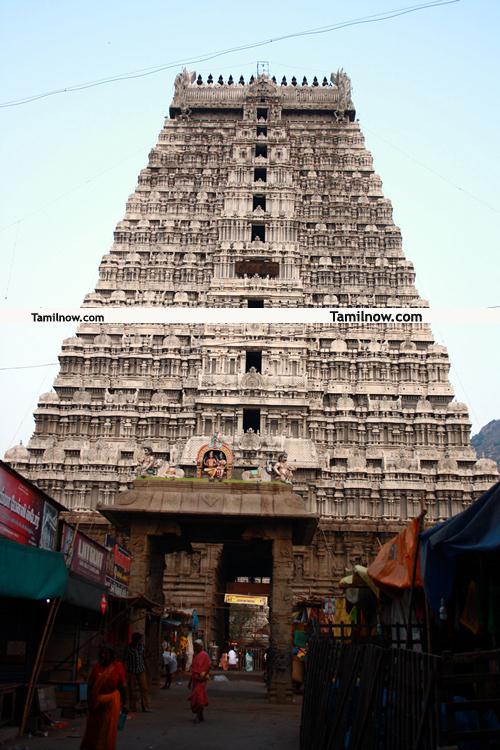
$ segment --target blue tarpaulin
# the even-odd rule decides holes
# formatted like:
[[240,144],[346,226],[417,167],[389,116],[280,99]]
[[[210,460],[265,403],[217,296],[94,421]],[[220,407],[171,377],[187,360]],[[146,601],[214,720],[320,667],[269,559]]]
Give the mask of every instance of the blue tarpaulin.
[[425,592],[430,605],[434,612],[438,613],[441,599],[446,603],[450,600],[454,586],[457,558],[464,553],[484,553],[500,550],[500,481],[461,513],[421,533],[421,561]]

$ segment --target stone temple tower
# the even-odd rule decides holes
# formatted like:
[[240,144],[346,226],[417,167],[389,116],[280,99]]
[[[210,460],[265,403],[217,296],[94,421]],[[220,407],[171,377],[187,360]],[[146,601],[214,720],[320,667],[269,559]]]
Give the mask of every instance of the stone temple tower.
[[[460,511],[499,478],[494,462],[477,458],[469,443],[468,409],[453,399],[446,349],[435,342],[428,325],[289,325],[221,325],[82,325],[74,337],[64,340],[54,390],[39,397],[34,434],[27,447],[17,446],[8,451],[5,459],[73,511],[112,503],[115,494],[130,487],[141,454],[145,451],[193,476],[197,450],[219,431],[235,451],[235,468],[250,469],[286,453],[294,471],[294,488],[323,519],[312,546],[294,552],[294,589],[297,597],[325,597],[352,563],[369,560],[380,539],[426,507],[433,522]],[[308,306],[425,306],[414,285],[414,267],[403,255],[400,233],[355,116],[349,78],[343,71],[311,84],[253,76],[249,82],[197,77],[185,70],[178,75],[169,115],[116,228],[112,248],[103,258],[96,288],[84,301],[93,307],[130,305],[219,307]],[[165,587],[167,601],[205,611],[215,590],[220,547],[200,544],[194,554],[178,553],[168,560]]]

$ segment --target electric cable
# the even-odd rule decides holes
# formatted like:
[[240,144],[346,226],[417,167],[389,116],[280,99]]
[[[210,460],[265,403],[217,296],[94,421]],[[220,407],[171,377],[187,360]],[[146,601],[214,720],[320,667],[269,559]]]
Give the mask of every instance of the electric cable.
[[6,108],[24,105],[45,98],[64,93],[69,93],[120,81],[141,78],[183,65],[205,62],[226,55],[260,47],[295,38],[322,34],[358,25],[380,22],[423,10],[457,3],[461,0],[440,0],[432,2],[386,11],[350,20],[312,29],[289,33],[284,35],[209,53],[196,57],[179,60],[148,68],[142,69],[65,87],[18,99],[0,103],[0,108]]

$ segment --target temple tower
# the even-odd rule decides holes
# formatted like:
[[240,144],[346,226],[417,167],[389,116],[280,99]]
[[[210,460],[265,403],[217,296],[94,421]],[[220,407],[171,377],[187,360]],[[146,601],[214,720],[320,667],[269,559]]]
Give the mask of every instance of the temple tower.
[[[128,489],[145,454],[194,476],[198,449],[219,431],[234,450],[235,466],[243,470],[267,464],[284,451],[294,469],[294,490],[305,498],[307,510],[320,512],[322,521],[312,547],[294,550],[293,583],[296,596],[324,597],[351,563],[368,560],[382,537],[418,513],[423,502],[433,522],[460,511],[499,478],[495,463],[477,458],[469,442],[470,424],[466,406],[453,399],[446,348],[435,343],[428,325],[280,325],[276,324],[216,325],[81,325],[74,337],[64,340],[53,390],[41,396],[35,414],[36,430],[27,447],[17,446],[7,452],[6,460],[75,512],[112,503],[116,493]],[[251,307],[276,306],[426,306],[416,290],[413,264],[404,258],[400,233],[355,116],[349,77],[342,71],[321,82],[276,81],[263,74],[246,82],[204,80],[185,70],[177,76],[171,110],[115,232],[113,245],[102,261],[96,288],[84,301],[94,307],[113,305]],[[168,601],[207,612],[217,587],[219,546],[198,545],[192,555],[175,554],[165,574]]]

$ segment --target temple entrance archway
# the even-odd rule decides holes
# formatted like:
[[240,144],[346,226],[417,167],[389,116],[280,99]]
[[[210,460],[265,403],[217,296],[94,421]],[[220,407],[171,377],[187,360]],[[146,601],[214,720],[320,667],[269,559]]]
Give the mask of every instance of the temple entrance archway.
[[[240,563],[270,574],[270,603],[270,670],[267,695],[271,701],[283,703],[292,700],[290,658],[291,649],[290,636],[292,608],[293,546],[311,544],[318,521],[317,516],[306,511],[304,502],[288,485],[277,482],[202,482],[194,480],[136,479],[132,490],[118,495],[116,505],[100,507],[101,514],[128,534],[133,557],[130,586],[131,593],[143,593],[155,602],[163,602],[163,577],[166,554],[182,550],[190,552],[194,543],[217,544],[224,545],[227,570],[235,572]],[[267,552],[251,559],[252,548]],[[238,564],[238,547],[241,555]]]
[[[249,541],[225,543],[221,554],[218,579],[220,583],[220,592],[218,592],[218,606],[222,611],[217,623],[216,643],[223,644],[236,641],[241,648],[247,648],[261,653],[270,646],[270,613],[272,605],[272,587],[273,557],[272,542],[268,540],[254,539]],[[259,668],[262,668],[262,659],[258,658]]]

